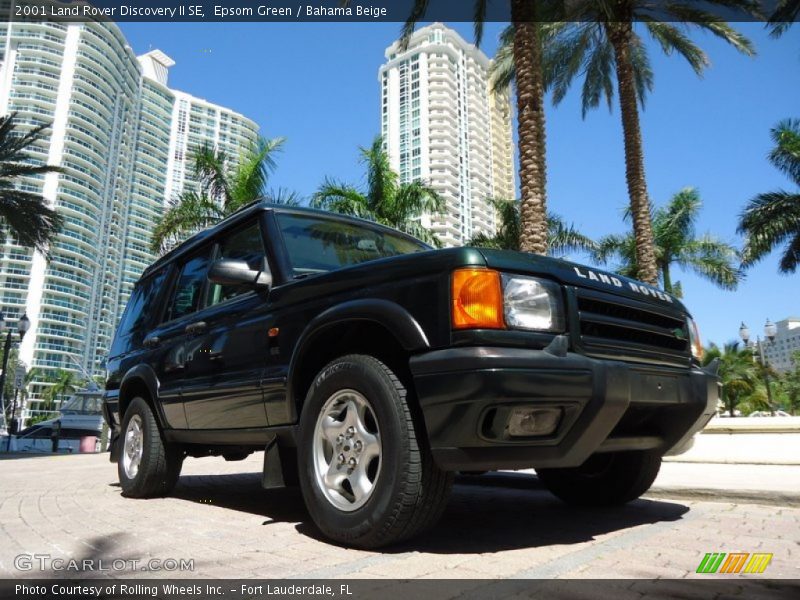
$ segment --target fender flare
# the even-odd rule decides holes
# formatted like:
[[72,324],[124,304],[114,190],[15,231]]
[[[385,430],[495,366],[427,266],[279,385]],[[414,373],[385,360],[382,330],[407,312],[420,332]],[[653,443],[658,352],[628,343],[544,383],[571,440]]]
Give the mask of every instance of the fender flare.
[[298,367],[316,337],[330,327],[346,322],[368,321],[382,326],[390,332],[404,349],[410,351],[417,351],[429,348],[430,344],[424,330],[409,312],[397,303],[387,300],[374,298],[354,300],[335,305],[316,316],[306,327],[297,342],[290,361],[287,376],[287,400],[294,408],[296,404],[294,389],[294,381]]
[[127,372],[121,380],[119,388],[120,392],[119,416],[121,424],[124,416],[122,409],[122,400],[125,393],[126,387],[135,381],[143,383],[147,389],[153,406],[155,415],[162,429],[167,427],[167,423],[158,400],[158,392],[160,385],[156,374],[148,364],[139,364]]

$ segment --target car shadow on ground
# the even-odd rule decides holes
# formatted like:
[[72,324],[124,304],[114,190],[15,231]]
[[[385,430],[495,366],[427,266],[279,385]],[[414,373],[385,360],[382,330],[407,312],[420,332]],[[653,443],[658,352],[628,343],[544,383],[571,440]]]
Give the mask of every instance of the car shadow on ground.
[[[430,531],[404,543],[380,550],[391,553],[414,551],[447,554],[485,553],[558,544],[576,544],[591,541],[597,536],[646,524],[679,520],[690,509],[682,504],[666,501],[641,499],[620,507],[588,509],[567,506],[548,493],[533,474],[504,472],[475,476],[458,476],[448,504],[440,523]],[[328,542],[310,519],[298,488],[263,490],[259,473],[212,476],[182,476],[172,496],[180,499],[263,516],[263,525],[279,522],[296,523],[298,532],[321,541]]]

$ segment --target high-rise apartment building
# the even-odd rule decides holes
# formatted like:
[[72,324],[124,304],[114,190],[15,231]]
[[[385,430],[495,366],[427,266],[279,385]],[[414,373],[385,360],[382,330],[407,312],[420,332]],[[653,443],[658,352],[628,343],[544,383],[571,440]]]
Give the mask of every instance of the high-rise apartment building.
[[506,93],[494,94],[490,88],[488,73],[491,62],[484,53],[440,22],[417,30],[404,50],[397,41],[386,50],[386,61],[379,71],[381,87],[381,132],[393,167],[400,175],[401,182],[424,180],[437,190],[446,203],[443,213],[423,216],[423,224],[431,228],[446,246],[461,245],[478,233],[493,234],[496,229],[496,214],[488,198],[514,199],[513,154],[510,99]]
[[[20,186],[42,195],[64,218],[64,227],[51,251],[51,261],[10,241],[0,248],[0,308],[11,323],[26,311],[32,326],[20,348],[20,358],[30,368],[39,368],[45,376],[59,369],[98,373],[134,281],[154,258],[148,248],[154,222],[163,212],[166,204],[192,183],[190,158],[192,146],[205,142],[214,143],[234,159],[259,135],[256,124],[238,113],[166,87],[168,70],[174,62],[157,49],[137,58],[117,26],[110,22],[63,23],[0,22],[0,115],[16,113],[21,132],[44,123],[52,124],[32,150],[35,161],[63,167],[63,172],[25,179]],[[33,384],[31,394],[39,398],[46,384],[43,379]]]
[[765,357],[772,368],[779,372],[784,372],[789,371],[795,368],[793,357],[796,352],[800,352],[800,317],[789,317],[775,323],[777,327],[777,332],[773,341],[769,342],[763,342]]

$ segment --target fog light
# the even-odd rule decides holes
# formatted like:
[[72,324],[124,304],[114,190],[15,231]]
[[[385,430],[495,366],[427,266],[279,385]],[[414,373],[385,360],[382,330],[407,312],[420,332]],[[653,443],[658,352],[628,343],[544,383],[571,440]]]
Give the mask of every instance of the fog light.
[[517,407],[512,409],[508,421],[507,427],[509,435],[517,437],[541,436],[553,433],[556,429],[560,420],[562,411],[560,408],[535,408]]

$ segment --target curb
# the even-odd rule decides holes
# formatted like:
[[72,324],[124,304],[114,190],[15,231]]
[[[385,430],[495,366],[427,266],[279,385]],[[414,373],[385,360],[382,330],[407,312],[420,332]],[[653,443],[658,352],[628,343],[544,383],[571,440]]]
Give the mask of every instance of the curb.
[[675,486],[668,486],[664,487],[654,486],[643,496],[652,498],[667,499],[694,500],[699,501],[735,503],[757,504],[787,508],[795,508],[800,507],[800,494],[772,491],[699,488]]
[[770,459],[760,460],[756,459],[748,460],[729,459],[723,458],[697,457],[695,458],[678,456],[676,457],[664,457],[663,462],[668,463],[695,464],[719,464],[738,465],[781,466],[800,466],[800,460],[791,458],[783,460],[777,459]]

